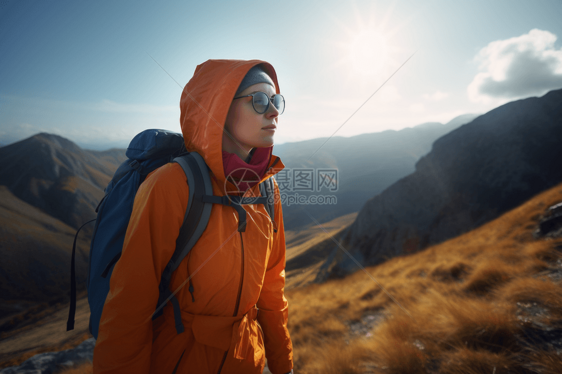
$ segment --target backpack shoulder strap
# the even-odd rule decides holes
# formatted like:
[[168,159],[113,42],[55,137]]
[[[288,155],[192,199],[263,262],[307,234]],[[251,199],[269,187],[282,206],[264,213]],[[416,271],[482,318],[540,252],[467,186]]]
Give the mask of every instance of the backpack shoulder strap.
[[153,320],[158,317],[163,313],[163,308],[169,298],[172,303],[174,310],[176,329],[179,334],[184,331],[183,325],[181,319],[181,313],[178,300],[170,291],[169,286],[172,274],[191,250],[206,228],[209,220],[212,208],[212,204],[203,202],[202,195],[213,195],[213,193],[209,170],[203,158],[194,152],[179,156],[171,161],[178,163],[182,168],[187,178],[187,182],[189,186],[189,198],[184,220],[177,239],[175,252],[163,272],[159,287],[160,295],[157,308],[152,318]]
[[190,187],[189,200],[183,224],[176,242],[176,251],[172,258],[175,262],[171,271],[175,271],[183,259],[189,252],[198,240],[206,228],[209,220],[212,208],[212,204],[202,202],[202,195],[213,195],[213,190],[208,167],[203,158],[198,154],[194,152],[176,158],[172,161],[178,163],[182,168],[186,175],[188,184]]

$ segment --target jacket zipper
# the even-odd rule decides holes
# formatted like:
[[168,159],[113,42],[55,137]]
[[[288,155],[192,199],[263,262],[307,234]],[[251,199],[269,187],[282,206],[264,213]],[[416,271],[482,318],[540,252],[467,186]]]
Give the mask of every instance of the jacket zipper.
[[[244,247],[242,233],[243,232],[239,232],[241,241],[241,274],[239,288],[236,301],[233,317],[237,317],[236,316],[238,312],[240,303],[243,284],[244,270]],[[224,355],[217,374],[220,374],[228,353],[228,351],[226,351]]]
[[236,317],[237,313],[238,313],[241,296],[243,284],[244,268],[244,247],[242,235],[242,232],[239,232],[241,241],[241,274],[239,288],[234,312],[233,317]]
[[182,353],[182,354],[179,359],[175,367],[173,372],[171,373],[174,374],[175,374],[177,370],[182,359],[185,352],[185,349]]

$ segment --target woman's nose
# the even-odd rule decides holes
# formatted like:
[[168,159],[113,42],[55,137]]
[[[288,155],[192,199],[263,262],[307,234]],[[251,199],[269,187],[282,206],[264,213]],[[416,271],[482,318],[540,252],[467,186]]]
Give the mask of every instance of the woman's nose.
[[278,110],[270,99],[270,104],[267,112],[266,113],[268,118],[273,118],[279,116],[279,112]]

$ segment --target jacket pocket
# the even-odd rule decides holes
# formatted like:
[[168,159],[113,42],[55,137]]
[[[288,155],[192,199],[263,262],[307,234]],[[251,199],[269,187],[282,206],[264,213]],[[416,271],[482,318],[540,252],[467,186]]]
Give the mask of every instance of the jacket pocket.
[[245,354],[245,358],[241,360],[234,357],[233,347],[230,348],[220,374],[236,374],[240,373],[251,374],[260,374],[263,372],[265,365],[265,351],[262,330],[257,320],[250,320],[250,329],[249,346]]

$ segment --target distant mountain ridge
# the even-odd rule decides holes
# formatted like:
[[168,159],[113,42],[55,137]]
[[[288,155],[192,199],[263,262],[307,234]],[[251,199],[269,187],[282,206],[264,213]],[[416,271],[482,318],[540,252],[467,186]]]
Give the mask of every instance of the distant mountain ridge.
[[103,195],[103,191],[119,164],[125,160],[124,150],[112,150],[101,152],[83,150],[74,143],[60,136],[43,133],[34,136],[16,143],[0,148],[0,159],[4,165],[0,171],[0,185],[4,185],[18,198],[38,208],[72,227],[78,227],[89,219],[95,218],[94,210]]
[[[436,140],[431,151],[417,162],[415,172],[401,179],[368,201],[362,208],[353,224],[339,238],[354,257],[366,265],[373,265],[395,256],[416,251],[469,231],[513,208],[540,192],[562,182],[562,89],[552,91],[539,98],[535,97],[514,101],[496,108]],[[324,263],[324,273],[319,276],[318,281],[328,276],[338,276],[356,270],[356,265],[335,246],[331,257]]]
[[[294,143],[287,143],[274,146],[274,154],[278,155],[289,170],[303,168],[308,169],[333,168],[338,170],[337,180],[338,190],[334,192],[324,189],[318,192],[304,192],[298,191],[299,195],[333,195],[337,197],[337,205],[298,205],[284,206],[284,220],[286,229],[296,229],[313,223],[304,210],[321,223],[350,213],[359,211],[365,202],[401,178],[413,172],[417,161],[431,150],[432,144],[438,138],[477,117],[477,114],[466,114],[455,118],[444,125],[437,122],[426,123],[396,131],[391,130],[348,137],[332,137],[326,142],[327,138],[320,138]],[[288,195],[295,193],[287,190]]]
[[[444,125],[436,122],[422,124],[397,131],[391,130],[345,138],[335,136],[319,149],[327,138],[322,138],[299,142],[276,145],[273,152],[281,158],[288,169],[311,168],[315,169],[326,168],[338,169],[338,190],[334,192],[325,190],[318,192],[298,191],[300,195],[320,194],[337,196],[337,205],[284,205],[285,224],[287,229],[296,229],[312,223],[309,217],[302,212],[304,208],[320,222],[326,222],[334,218],[358,211],[367,200],[401,178],[414,171],[415,162],[429,151],[433,142],[441,136],[476,117],[476,114],[466,114],[455,118]],[[84,150],[71,141],[57,135],[42,133],[0,149],[0,159],[5,160],[8,166],[0,171],[0,185],[5,185],[17,197],[73,227],[77,227],[95,216],[92,212],[103,195],[103,190],[109,181],[116,167],[125,160],[125,149],[112,149],[105,151]],[[308,158],[318,149],[312,160]]]

